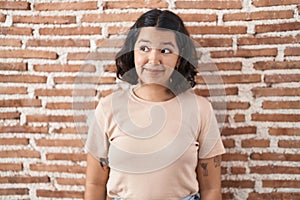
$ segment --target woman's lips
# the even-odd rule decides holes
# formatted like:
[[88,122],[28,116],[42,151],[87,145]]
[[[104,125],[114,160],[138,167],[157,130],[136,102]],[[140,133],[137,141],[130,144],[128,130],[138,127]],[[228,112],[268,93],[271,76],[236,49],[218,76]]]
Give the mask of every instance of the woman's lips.
[[147,68],[143,68],[145,72],[153,75],[157,75],[164,72],[166,70],[160,69],[155,69]]

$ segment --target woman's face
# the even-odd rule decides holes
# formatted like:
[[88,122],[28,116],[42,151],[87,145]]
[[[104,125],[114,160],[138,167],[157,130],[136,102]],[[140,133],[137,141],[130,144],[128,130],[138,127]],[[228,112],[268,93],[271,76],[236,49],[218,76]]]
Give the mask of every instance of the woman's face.
[[177,63],[179,50],[176,42],[175,35],[174,31],[162,30],[158,30],[154,27],[145,27],[141,28],[140,32],[134,47],[134,60],[136,68],[137,73],[142,83],[149,84],[153,83],[162,85],[166,86],[173,71]]

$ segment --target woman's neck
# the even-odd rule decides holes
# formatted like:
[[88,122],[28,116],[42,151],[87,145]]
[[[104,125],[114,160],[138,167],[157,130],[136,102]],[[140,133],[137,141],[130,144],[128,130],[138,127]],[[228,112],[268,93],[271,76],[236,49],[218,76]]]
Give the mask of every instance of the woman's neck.
[[170,100],[172,98],[176,96],[167,88],[161,85],[157,84],[142,84],[144,85],[140,85],[134,89],[134,91],[135,95],[142,99],[149,101],[158,102]]

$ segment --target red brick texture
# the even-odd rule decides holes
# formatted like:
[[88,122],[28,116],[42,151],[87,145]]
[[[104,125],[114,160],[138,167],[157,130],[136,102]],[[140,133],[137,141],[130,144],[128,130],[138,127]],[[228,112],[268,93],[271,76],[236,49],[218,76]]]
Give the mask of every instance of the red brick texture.
[[[300,158],[300,15],[300,0],[294,0],[146,0],[116,0],[28,1],[0,1],[0,193],[1,199],[36,199],[40,198],[57,199],[83,199],[86,162],[85,163],[84,139],[88,130],[86,116],[82,110],[93,110],[100,98],[109,94],[116,88],[114,57],[124,41],[124,37],[129,28],[141,13],[152,8],[170,9],[182,17],[198,48],[201,61],[198,66],[200,71],[196,78],[195,92],[210,99],[213,103],[222,132],[222,137],[227,153],[223,155],[222,172],[222,185],[223,199],[300,199]],[[226,96],[226,104],[221,96],[222,90]],[[207,56],[211,62],[206,61]]]

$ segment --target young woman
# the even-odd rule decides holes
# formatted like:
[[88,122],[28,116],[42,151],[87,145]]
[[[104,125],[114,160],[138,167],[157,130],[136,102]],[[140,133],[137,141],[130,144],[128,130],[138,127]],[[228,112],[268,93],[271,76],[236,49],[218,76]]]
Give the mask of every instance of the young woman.
[[217,123],[211,104],[204,98],[194,94],[192,88],[195,84],[194,77],[196,75],[197,59],[196,51],[192,41],[181,19],[173,12],[154,9],[143,14],[130,29],[123,47],[116,57],[117,77],[131,84],[130,88],[117,91],[100,100],[95,112],[95,123],[90,128],[86,145],[88,153],[87,162],[85,199],[139,200],[194,200],[198,199],[207,200],[216,200],[221,199],[221,174],[220,170],[221,156],[224,150]]

